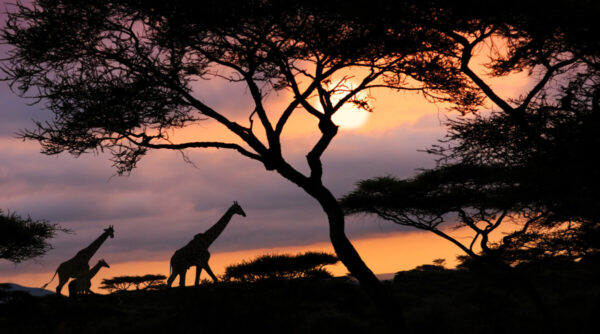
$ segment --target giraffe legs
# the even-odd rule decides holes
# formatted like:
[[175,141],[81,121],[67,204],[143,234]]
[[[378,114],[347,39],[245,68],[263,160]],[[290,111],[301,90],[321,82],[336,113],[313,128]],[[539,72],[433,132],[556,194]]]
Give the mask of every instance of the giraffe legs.
[[187,269],[183,270],[179,273],[180,278],[180,282],[179,286],[181,287],[185,287],[186,273]]
[[206,264],[205,262],[203,269],[204,268],[209,275],[210,275],[214,282],[218,282],[218,278],[215,276],[210,267],[207,262]]
[[196,267],[195,284],[194,282],[195,286],[197,286],[199,285],[199,281],[202,269],[202,266],[198,265]]
[[64,276],[59,274],[59,282],[56,288],[56,294],[58,295],[62,295],[61,292],[62,289],[64,285],[68,282],[69,278],[68,276]]
[[178,274],[178,272],[174,271],[173,270],[167,281],[167,287],[170,288],[173,282],[177,276]]

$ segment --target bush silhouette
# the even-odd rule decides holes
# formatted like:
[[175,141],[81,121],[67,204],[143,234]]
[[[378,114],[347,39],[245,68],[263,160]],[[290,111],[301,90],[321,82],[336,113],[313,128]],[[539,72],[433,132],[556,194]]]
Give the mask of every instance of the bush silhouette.
[[303,254],[293,255],[281,254],[283,255],[270,254],[261,256],[251,261],[245,261],[236,265],[228,266],[224,276],[224,280],[231,281],[252,282],[264,279],[285,279],[308,278],[328,278],[333,276],[323,266],[334,264],[339,261],[334,255],[326,253],[316,252],[307,252]]
[[5,213],[0,209],[0,259],[5,259],[14,263],[19,263],[23,261],[43,256],[48,251],[52,249],[52,245],[47,241],[55,236],[57,232],[69,232],[71,231],[56,224],[52,224],[45,220],[34,220],[29,217],[25,218],[14,213]]
[[164,286],[164,281],[167,277],[163,275],[156,275],[148,274],[143,276],[120,276],[102,280],[102,285],[100,288],[108,290],[111,292],[122,291],[127,290],[132,287],[136,290],[155,290],[160,288]]

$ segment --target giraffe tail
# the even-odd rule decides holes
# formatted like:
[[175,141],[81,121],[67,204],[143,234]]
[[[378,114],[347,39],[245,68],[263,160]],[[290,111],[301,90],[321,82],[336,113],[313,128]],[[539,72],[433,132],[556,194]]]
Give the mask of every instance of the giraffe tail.
[[54,275],[51,280],[42,286],[42,288],[46,288],[49,283],[51,283],[56,276],[58,271],[58,269],[57,269],[54,274]]

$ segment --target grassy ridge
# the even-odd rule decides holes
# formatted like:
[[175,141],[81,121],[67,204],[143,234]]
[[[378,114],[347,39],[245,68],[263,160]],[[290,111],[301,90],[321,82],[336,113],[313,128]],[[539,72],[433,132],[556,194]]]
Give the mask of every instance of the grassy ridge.
[[[267,281],[252,283],[229,283],[207,284],[194,288],[131,292],[109,295],[85,296],[79,300],[51,296],[40,298],[26,297],[18,298],[7,304],[0,304],[0,333],[152,333],[165,331],[171,333],[245,333],[249,332],[272,333],[382,333],[383,329],[371,302],[358,286],[344,279],[324,280],[299,279]],[[413,333],[540,333],[540,319],[529,299],[508,286],[499,277],[467,271],[445,270],[444,271],[402,272],[388,285],[403,304],[407,323]],[[555,316],[559,332],[580,333],[595,333],[600,303],[600,277],[598,265],[571,264],[553,266],[529,267],[521,270],[530,275]]]

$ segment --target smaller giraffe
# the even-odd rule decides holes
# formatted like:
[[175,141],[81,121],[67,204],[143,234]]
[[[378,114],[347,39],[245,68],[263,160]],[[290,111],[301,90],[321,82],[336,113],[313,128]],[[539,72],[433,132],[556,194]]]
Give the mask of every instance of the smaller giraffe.
[[72,258],[60,264],[51,280],[42,286],[44,289],[56,277],[57,273],[59,277],[59,283],[56,288],[57,295],[61,295],[62,287],[68,282],[70,278],[77,278],[86,274],[89,270],[89,261],[103,243],[108,237],[114,238],[114,227],[111,225],[95,240],[87,247],[81,250]]
[[217,238],[223,231],[235,213],[246,218],[246,214],[238,203],[234,202],[233,204],[226,212],[219,221],[203,233],[196,234],[192,240],[186,245],[175,252],[170,261],[171,269],[171,273],[167,281],[167,287],[170,287],[177,276],[180,276],[180,287],[185,287],[185,278],[187,270],[192,266],[196,266],[195,286],[199,285],[200,274],[203,269],[208,273],[215,282],[219,281],[212,271],[208,263],[210,256],[208,248]]
[[87,274],[81,277],[75,279],[70,282],[68,286],[70,298],[80,294],[95,294],[91,290],[91,279],[97,274],[101,267],[105,267],[110,268],[110,266],[101,258],[95,266],[91,268]]

